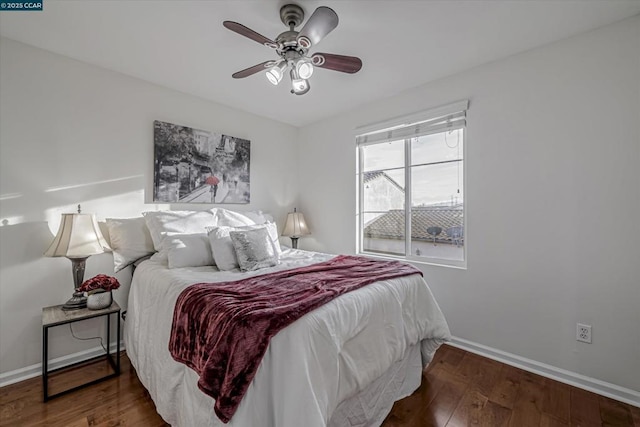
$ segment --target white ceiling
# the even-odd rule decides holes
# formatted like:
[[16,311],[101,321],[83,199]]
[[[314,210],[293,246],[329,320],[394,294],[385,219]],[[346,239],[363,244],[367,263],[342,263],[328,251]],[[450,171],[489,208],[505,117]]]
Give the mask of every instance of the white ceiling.
[[353,75],[318,68],[311,79],[311,91],[303,96],[290,95],[288,77],[277,87],[269,84],[262,73],[238,80],[231,78],[231,73],[276,57],[271,50],[224,28],[222,20],[236,21],[272,39],[287,29],[279,19],[279,7],[292,1],[275,0],[153,1],[64,1],[44,0],[44,12],[0,12],[0,32],[3,36],[164,86],[296,126],[302,126],[457,72],[564,38],[640,13],[640,0],[504,0],[436,1],[294,0],[305,9],[307,18],[319,6],[329,6],[337,12],[340,20],[338,27],[311,51],[358,56],[363,60],[363,70]]

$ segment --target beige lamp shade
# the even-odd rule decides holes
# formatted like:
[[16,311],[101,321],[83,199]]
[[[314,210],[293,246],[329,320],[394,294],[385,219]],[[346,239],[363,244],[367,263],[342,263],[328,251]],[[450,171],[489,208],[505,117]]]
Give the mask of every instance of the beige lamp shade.
[[294,208],[294,212],[288,213],[284,228],[282,234],[283,236],[292,237],[299,237],[305,235],[309,235],[310,233],[302,213],[298,212]]
[[60,226],[56,236],[44,255],[50,257],[85,258],[93,255],[102,253],[110,249],[106,241],[101,232],[94,214],[74,213],[62,214],[62,218]]

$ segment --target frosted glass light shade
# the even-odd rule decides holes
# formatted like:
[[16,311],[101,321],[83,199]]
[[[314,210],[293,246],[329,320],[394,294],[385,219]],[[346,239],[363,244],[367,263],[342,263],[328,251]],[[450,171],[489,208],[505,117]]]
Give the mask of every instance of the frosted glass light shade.
[[297,79],[292,81],[292,85],[294,93],[297,95],[302,95],[308,92],[310,88],[310,86],[307,80],[301,79]]
[[266,72],[266,76],[270,83],[274,85],[278,85],[278,84],[282,79],[285,71],[287,67],[287,62],[282,61],[271,68]]
[[298,74],[298,76],[302,79],[308,79],[312,76],[314,69],[313,65],[310,61],[300,60],[296,65],[296,70]]
[[310,232],[305,221],[303,214],[294,210],[293,212],[288,213],[284,228],[282,234],[284,236],[293,237],[297,237],[310,234]]
[[106,241],[101,232],[94,214],[72,213],[67,214],[62,214],[62,218],[58,232],[51,244],[44,254],[45,256],[52,257],[83,258],[102,253],[110,249]]

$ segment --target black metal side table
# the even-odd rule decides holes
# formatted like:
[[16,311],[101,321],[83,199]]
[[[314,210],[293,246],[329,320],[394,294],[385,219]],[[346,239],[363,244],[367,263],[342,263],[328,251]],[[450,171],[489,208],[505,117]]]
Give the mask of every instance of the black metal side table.
[[[43,344],[43,358],[42,362],[43,388],[43,399],[45,402],[51,399],[116,376],[120,375],[120,341],[121,337],[120,326],[120,315],[121,309],[115,301],[108,308],[97,310],[90,310],[86,308],[70,311],[63,311],[61,305],[42,308]],[[107,328],[106,353],[59,368],[51,370],[48,369],[48,339],[49,329],[53,327],[68,324],[102,316],[105,316]],[[105,376],[52,395],[48,394],[48,386],[49,374],[68,369],[74,366],[82,364],[105,357],[111,366],[114,372]],[[117,320],[116,335],[116,349],[115,356],[110,350],[111,328],[111,315],[115,314]]]

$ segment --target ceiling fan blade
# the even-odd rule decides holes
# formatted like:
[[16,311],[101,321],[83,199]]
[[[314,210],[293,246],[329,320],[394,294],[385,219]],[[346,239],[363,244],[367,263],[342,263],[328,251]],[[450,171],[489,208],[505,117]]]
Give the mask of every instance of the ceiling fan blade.
[[362,66],[362,61],[357,57],[333,54],[325,53],[317,53],[311,56],[313,65],[317,67],[353,74],[359,71]]
[[237,72],[232,75],[232,77],[238,79],[247,77],[264,70],[274,65],[275,65],[276,61],[270,60],[253,66],[243,70]]
[[[315,45],[319,42],[334,29],[337,27],[339,21],[336,13],[329,7],[322,6],[317,8],[300,31],[298,35],[298,42],[302,38],[306,38],[311,42],[311,46]],[[306,46],[304,42],[300,44],[306,48],[309,48],[310,46]]]
[[223,24],[226,28],[239,34],[255,41],[266,46],[274,49],[278,47],[276,43],[272,40],[254,31],[243,25],[236,22],[230,21],[224,21]]

